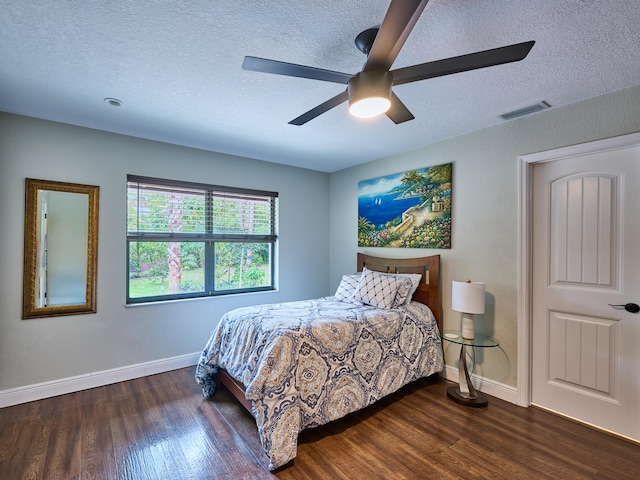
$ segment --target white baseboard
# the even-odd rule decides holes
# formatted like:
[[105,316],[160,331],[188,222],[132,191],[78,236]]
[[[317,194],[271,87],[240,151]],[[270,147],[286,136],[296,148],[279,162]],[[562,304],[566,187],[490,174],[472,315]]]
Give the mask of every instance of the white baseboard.
[[178,356],[107,370],[36,384],[0,391],[0,408],[56,396],[124,381],[196,365],[201,352],[197,352]]
[[[514,404],[517,404],[517,389],[513,387],[479,376],[471,374],[471,379],[475,388],[488,395],[493,396]],[[449,380],[458,383],[458,369],[446,364],[445,369],[442,373],[442,377]]]
[[[194,353],[97,372],[68,378],[0,391],[0,408],[29,402],[124,381],[196,365],[201,352]],[[482,377],[471,374],[471,377],[475,387],[483,392],[516,405],[517,389],[513,387]],[[443,378],[456,382],[458,381],[458,369],[447,365],[442,373]]]

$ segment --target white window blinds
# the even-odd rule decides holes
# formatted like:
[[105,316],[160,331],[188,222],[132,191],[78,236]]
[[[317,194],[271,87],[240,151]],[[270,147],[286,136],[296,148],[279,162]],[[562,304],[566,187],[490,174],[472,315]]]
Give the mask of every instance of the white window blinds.
[[170,238],[185,241],[219,240],[232,241],[275,242],[277,236],[276,227],[277,203],[278,193],[270,192],[183,182],[134,176],[128,176],[127,191],[127,238],[132,239],[161,240]]

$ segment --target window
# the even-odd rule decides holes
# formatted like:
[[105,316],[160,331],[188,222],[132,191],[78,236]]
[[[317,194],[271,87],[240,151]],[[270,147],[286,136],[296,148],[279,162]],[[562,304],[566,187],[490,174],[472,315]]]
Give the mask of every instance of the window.
[[277,193],[141,177],[129,175],[127,187],[127,303],[133,303],[269,290],[274,290],[274,265],[277,219]]

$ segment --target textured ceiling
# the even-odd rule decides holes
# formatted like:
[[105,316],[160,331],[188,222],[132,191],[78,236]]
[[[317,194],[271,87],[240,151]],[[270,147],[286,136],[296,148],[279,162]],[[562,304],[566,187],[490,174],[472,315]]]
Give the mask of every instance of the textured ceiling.
[[[354,37],[362,30],[381,23],[390,0],[208,0],[83,0],[0,0],[0,110],[177,144],[329,172],[399,153],[501,123],[500,114],[545,100],[555,108],[640,84],[640,0],[431,0],[393,66],[397,68],[531,40],[537,41],[528,57],[520,62],[393,87],[394,91],[417,118],[397,126],[384,116],[373,120],[358,120],[348,115],[346,103],[298,128],[287,122],[344,90],[344,85],[244,71],[240,68],[245,54],[351,73],[359,72],[366,58],[354,45]],[[102,100],[106,97],[120,98],[124,105],[114,108]]]

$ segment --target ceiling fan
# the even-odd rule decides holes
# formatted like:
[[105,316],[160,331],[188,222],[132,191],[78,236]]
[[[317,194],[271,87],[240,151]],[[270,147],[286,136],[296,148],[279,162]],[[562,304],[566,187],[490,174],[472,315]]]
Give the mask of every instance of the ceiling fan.
[[346,90],[294,119],[288,123],[300,126],[348,100],[350,113],[363,118],[369,118],[385,113],[396,125],[416,118],[393,92],[391,87],[404,84],[441,76],[518,61],[525,59],[535,42],[530,41],[431,62],[390,70],[392,65],[429,0],[392,0],[381,27],[365,30],[356,37],[356,46],[368,56],[362,70],[355,74],[350,74],[262,58],[245,56],[242,68],[246,70],[325,81],[348,85]]

